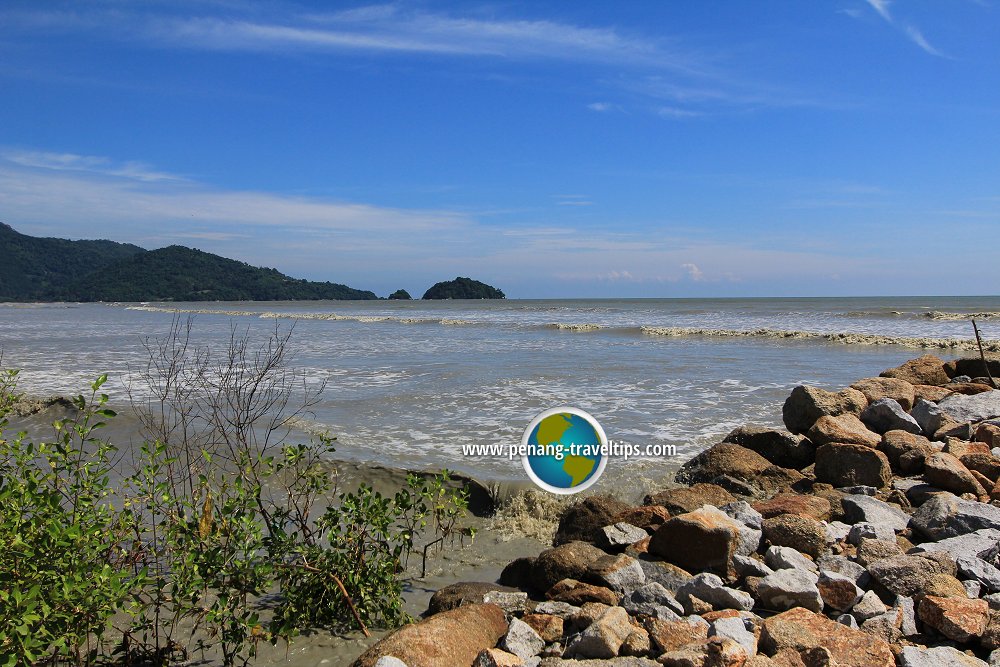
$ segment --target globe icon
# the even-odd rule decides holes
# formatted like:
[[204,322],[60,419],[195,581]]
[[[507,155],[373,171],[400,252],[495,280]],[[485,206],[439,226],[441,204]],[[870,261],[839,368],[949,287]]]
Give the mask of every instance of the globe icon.
[[607,463],[606,447],[607,439],[599,423],[589,414],[576,408],[560,407],[545,411],[536,417],[526,429],[522,441],[522,462],[529,477],[540,487],[553,493],[570,494],[579,492],[594,484],[601,475]]

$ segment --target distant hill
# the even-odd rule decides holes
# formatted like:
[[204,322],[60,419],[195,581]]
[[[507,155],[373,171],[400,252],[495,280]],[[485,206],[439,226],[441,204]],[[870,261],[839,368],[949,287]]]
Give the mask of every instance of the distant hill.
[[0,224],[0,301],[169,301],[258,300],[377,299],[375,293],[328,282],[310,282],[289,277],[274,269],[254,267],[248,264],[191,248],[175,246],[149,251],[136,246],[105,241],[74,241],[36,238],[20,234],[8,226]]
[[464,277],[457,277],[456,279],[437,283],[427,290],[422,298],[426,300],[455,299],[504,299],[505,295],[501,290],[481,282]]

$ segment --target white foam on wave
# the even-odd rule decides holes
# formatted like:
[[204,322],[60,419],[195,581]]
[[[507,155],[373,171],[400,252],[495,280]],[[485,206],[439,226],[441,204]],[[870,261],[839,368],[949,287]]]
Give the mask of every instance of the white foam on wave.
[[[678,327],[644,327],[640,330],[646,335],[672,337],[694,336],[736,338],[754,338],[810,340],[851,345],[893,345],[912,348],[969,350],[978,349],[975,339],[893,336],[850,332],[828,333],[802,330],[786,331],[761,328],[749,330],[733,329],[713,329]],[[1000,341],[984,341],[984,349],[988,351],[1000,351]]]

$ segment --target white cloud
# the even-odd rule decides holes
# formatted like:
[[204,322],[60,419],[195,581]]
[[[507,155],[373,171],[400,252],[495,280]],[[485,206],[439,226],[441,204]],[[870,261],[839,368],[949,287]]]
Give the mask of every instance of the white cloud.
[[692,263],[685,263],[680,266],[685,272],[689,279],[696,282],[704,280],[704,274],[698,266]]
[[154,170],[144,163],[134,161],[117,163],[106,157],[96,156],[87,156],[70,153],[60,153],[37,151],[8,150],[0,153],[0,157],[12,163],[24,166],[44,169],[89,172],[146,182],[167,181],[182,181],[187,179],[180,176]]
[[606,112],[612,110],[613,106],[609,103],[603,102],[593,102],[595,103],[588,104],[587,107],[589,109],[596,112]]
[[890,0],[866,0],[871,7],[885,20],[891,23],[893,20],[889,8]]
[[890,25],[899,29],[915,44],[924,51],[929,54],[934,56],[947,58],[948,56],[930,44],[919,28],[910,23],[902,22],[898,22],[889,9],[892,0],[866,0],[867,3]]

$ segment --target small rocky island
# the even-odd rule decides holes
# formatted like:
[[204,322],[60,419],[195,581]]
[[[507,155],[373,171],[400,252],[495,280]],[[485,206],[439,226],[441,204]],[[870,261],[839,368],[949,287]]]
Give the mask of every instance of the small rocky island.
[[429,300],[462,299],[505,299],[503,291],[482,282],[465,277],[457,277],[453,280],[438,282],[425,292],[422,299]]
[[353,667],[657,667],[982,667],[1000,665],[1000,395],[986,374],[1000,375],[1000,361],[960,360],[947,362],[929,354],[838,391],[796,386],[782,407],[786,431],[745,425],[682,466],[673,485],[653,490],[638,507],[609,496],[593,495],[565,509],[550,550],[510,562],[497,582],[462,582],[434,594],[424,620],[400,629],[363,653]]

